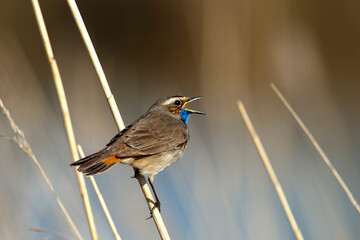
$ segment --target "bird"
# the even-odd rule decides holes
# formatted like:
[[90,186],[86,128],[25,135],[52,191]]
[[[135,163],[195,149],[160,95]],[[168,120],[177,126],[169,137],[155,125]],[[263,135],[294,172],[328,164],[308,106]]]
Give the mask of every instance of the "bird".
[[135,177],[139,174],[145,177],[147,176],[156,200],[153,207],[150,211],[151,216],[156,207],[160,212],[160,202],[155,190],[153,183],[155,175],[171,165],[182,157],[187,146],[190,137],[188,127],[188,121],[191,114],[199,114],[203,115],[206,113],[186,108],[189,103],[202,98],[201,96],[191,98],[184,96],[176,95],[161,98],[153,104],[145,114],[114,136],[104,148],[97,152],[74,162],[69,166],[78,166],[77,170],[87,176],[103,173],[118,163],[132,166],[135,171]]

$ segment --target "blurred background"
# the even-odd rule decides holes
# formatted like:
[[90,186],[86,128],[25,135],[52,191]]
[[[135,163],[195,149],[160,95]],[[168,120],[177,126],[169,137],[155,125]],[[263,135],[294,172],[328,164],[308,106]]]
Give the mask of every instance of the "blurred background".
[[[203,100],[192,104],[191,108],[206,112],[207,116],[193,116],[189,122],[191,140],[186,152],[181,160],[156,176],[155,187],[162,202],[162,215],[172,239],[294,239],[294,236],[270,181],[236,105],[238,98],[243,101],[267,152],[305,239],[358,239],[360,235],[360,217],[329,170],[302,131],[269,86],[271,82],[275,83],[305,122],[356,198],[360,202],[360,81],[360,1],[285,1],[281,0],[169,1],[88,1],[77,1],[126,125],[138,118],[159,98],[168,95],[204,96]],[[50,69],[33,12],[31,1],[0,0],[0,96],[25,136],[85,239],[91,239],[73,169],[68,167],[71,157]],[[62,76],[77,140],[87,155],[100,149],[118,132],[93,67],[65,0],[40,1],[55,55]],[[41,228],[73,238],[73,234],[34,163],[15,145],[4,138],[0,138],[0,239],[43,239],[50,235],[50,239],[64,239],[56,235],[31,231],[30,228]],[[149,212],[137,181],[131,178],[133,171],[129,166],[119,165],[96,177],[122,239],[160,239],[152,220],[145,220]],[[88,188],[100,239],[112,239],[112,234],[88,179]],[[14,136],[7,120],[0,115],[0,134],[9,137]]]

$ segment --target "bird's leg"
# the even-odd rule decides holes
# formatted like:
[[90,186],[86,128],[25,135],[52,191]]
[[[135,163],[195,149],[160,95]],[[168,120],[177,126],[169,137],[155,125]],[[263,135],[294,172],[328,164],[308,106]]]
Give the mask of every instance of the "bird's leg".
[[133,178],[137,178],[139,173],[139,169],[135,168],[134,169],[134,176],[130,177]]
[[152,215],[152,214],[156,207],[157,209],[158,207],[159,212],[161,211],[160,208],[160,202],[157,196],[155,189],[153,185],[153,180],[154,176],[152,175],[151,174],[148,178],[150,185],[155,196],[156,201],[150,211],[151,215]]

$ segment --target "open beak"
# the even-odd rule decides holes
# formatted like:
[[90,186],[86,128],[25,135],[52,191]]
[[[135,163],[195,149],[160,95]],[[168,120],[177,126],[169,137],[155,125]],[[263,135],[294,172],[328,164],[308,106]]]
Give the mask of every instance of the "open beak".
[[201,96],[197,96],[197,97],[190,98],[185,104],[184,102],[183,109],[186,111],[192,114],[200,114],[205,115],[205,113],[198,111],[185,108],[185,106],[189,103],[202,98]]

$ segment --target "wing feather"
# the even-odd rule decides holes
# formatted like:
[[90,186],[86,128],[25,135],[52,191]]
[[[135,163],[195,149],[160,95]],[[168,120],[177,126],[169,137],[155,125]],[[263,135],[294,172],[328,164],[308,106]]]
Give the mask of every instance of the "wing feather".
[[173,150],[185,144],[188,140],[188,130],[185,124],[180,120],[168,114],[162,113],[151,114],[147,114],[142,118],[140,119],[126,130],[121,132],[117,139],[113,139],[111,143],[119,146],[116,156],[120,158],[142,156],[149,155],[153,155],[161,152]]

